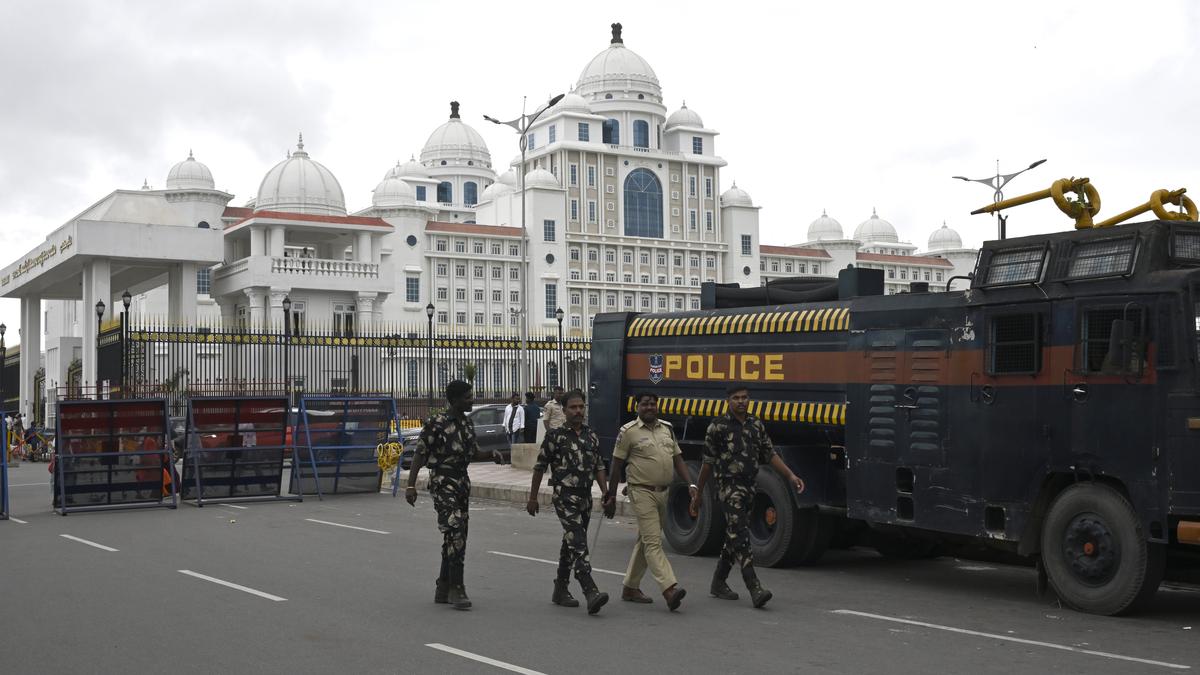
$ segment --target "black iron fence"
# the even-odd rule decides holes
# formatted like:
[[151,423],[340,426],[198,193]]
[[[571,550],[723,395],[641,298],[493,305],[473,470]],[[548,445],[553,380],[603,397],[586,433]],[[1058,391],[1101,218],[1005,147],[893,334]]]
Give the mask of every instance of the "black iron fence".
[[529,390],[543,397],[553,385],[586,388],[589,379],[590,339],[566,337],[560,342],[557,333],[534,332],[523,349],[520,336],[505,330],[458,331],[435,326],[431,336],[427,326],[388,326],[346,335],[333,331],[307,330],[302,334],[177,327],[135,320],[124,326],[117,324],[101,334],[99,342],[99,394],[134,398],[167,397],[172,415],[183,409],[188,395],[276,395],[280,394],[383,395],[396,399],[400,413],[414,420],[427,416],[429,405],[442,406],[442,389],[452,378],[473,381],[478,401],[505,400],[520,387],[523,357],[527,353],[532,368]]

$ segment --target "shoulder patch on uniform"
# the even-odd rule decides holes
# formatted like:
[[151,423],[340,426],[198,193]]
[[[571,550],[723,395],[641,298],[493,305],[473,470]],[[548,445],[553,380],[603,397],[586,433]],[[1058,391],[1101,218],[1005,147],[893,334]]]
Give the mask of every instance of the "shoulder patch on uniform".
[[633,427],[638,421],[636,417],[635,419],[628,422],[621,427],[620,430],[623,431]]
[[667,420],[661,418],[657,421],[669,427],[673,428],[673,424]]

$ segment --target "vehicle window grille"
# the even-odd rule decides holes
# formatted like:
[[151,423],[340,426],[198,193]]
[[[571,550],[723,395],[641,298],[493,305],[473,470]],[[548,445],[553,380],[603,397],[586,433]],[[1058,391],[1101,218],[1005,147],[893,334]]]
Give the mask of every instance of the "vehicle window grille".
[[988,264],[985,285],[999,285],[1036,282],[1040,279],[1045,258],[1045,247],[1039,247],[994,252]]
[[1122,365],[1119,361],[1118,346],[1113,340],[1113,322],[1124,319],[1131,321],[1134,328],[1134,348],[1131,353],[1142,354],[1144,341],[1140,337],[1141,313],[1140,309],[1132,309],[1127,312],[1117,308],[1110,309],[1096,309],[1087,311],[1084,316],[1082,367],[1087,372],[1109,374],[1120,373],[1131,369],[1129,364]]
[[990,362],[992,374],[1035,374],[1040,370],[1041,360],[1040,329],[1041,317],[1037,314],[1014,315],[993,317],[991,325],[991,349]]
[[1156,334],[1156,359],[1158,367],[1173,367],[1176,361],[1175,352],[1175,336],[1172,323],[1171,305],[1164,304],[1159,307]]
[[1177,259],[1183,259],[1191,261],[1200,261],[1200,232],[1192,231],[1183,231],[1177,230],[1174,235],[1172,256]]
[[1136,240],[1131,237],[1119,239],[1082,243],[1075,246],[1071,252],[1066,278],[1075,279],[1129,274],[1132,270]]

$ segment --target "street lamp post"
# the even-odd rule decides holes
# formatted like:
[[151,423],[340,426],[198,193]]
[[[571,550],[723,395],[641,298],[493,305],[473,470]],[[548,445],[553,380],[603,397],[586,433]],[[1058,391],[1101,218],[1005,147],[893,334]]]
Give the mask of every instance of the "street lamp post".
[[126,391],[127,384],[129,379],[127,373],[128,361],[126,357],[128,346],[128,314],[132,298],[130,293],[127,289],[121,296],[123,307],[123,311],[120,318],[121,322],[121,379],[120,384],[122,396],[127,396]]
[[283,313],[284,326],[283,359],[284,390],[288,408],[290,409],[292,405],[292,398],[290,372],[290,348],[291,326],[291,316],[290,311],[292,304],[289,296],[285,296],[281,302]]
[[[994,194],[994,203],[1002,202],[1003,196],[1002,190],[1007,183],[1017,176],[1044,163],[1047,159],[1042,159],[1034,162],[1024,169],[1010,174],[1000,174],[999,162],[997,158],[996,163],[996,174],[992,177],[977,179],[972,179],[961,176],[953,176],[952,178],[969,182],[975,182],[987,185],[993,188]],[[998,238],[1003,241],[1006,237],[1006,227],[1007,217],[996,211],[998,231]]]
[[[525,164],[528,141],[527,132],[537,118],[563,98],[564,94],[560,94],[553,97],[542,107],[530,115],[525,114],[523,101],[523,111],[521,117],[505,122],[484,114],[484,119],[495,124],[510,126],[519,133],[519,146],[521,154],[521,164],[519,170],[521,201],[522,255],[522,293],[524,306],[531,306],[529,263],[529,237],[526,220],[527,197],[526,192],[526,169]],[[523,364],[522,373],[524,379],[518,390],[527,391],[532,380],[528,346],[528,316],[521,323],[521,351]]]
[[434,304],[430,303],[425,308],[428,320],[427,347],[428,390],[427,407],[427,418],[432,414],[432,410],[434,399],[434,379],[433,356],[433,321],[435,310]]
[[565,374],[563,368],[563,332],[562,323],[564,316],[564,312],[559,306],[554,313],[557,322],[558,336],[557,382],[553,383],[561,387],[565,381]]
[[4,341],[4,337],[6,330],[6,325],[0,322],[0,412],[3,412],[2,408],[6,400],[4,387],[6,362],[6,349]]
[[95,358],[96,356],[95,372],[91,373],[95,387],[96,397],[98,401],[100,397],[100,384],[99,380],[100,362],[100,339],[102,327],[102,318],[105,312],[106,306],[103,300],[98,300],[95,306],[97,320],[96,349]]

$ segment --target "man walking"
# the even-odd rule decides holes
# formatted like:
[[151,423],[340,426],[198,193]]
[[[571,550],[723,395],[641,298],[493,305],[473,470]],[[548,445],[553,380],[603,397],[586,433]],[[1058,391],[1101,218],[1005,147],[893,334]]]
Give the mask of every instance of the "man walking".
[[[626,467],[629,499],[637,521],[638,538],[627,569],[622,592],[622,600],[640,603],[652,602],[640,589],[640,582],[647,568],[659,585],[669,610],[676,610],[686,593],[677,583],[671,566],[662,548],[662,524],[665,519],[668,489],[675,473],[686,483],[690,483],[690,477],[670,424],[657,418],[658,397],[655,393],[645,392],[637,395],[637,418],[622,427],[615,443],[612,467],[604,506],[605,516],[611,518],[615,512],[615,496],[622,469]],[[697,486],[690,485],[693,496]]]
[[769,464],[801,493],[805,483],[789,469],[775,450],[762,422],[748,412],[750,397],[748,389],[744,385],[734,384],[727,389],[728,413],[714,419],[707,428],[702,466],[698,480],[698,489],[693,493],[690,508],[693,514],[699,514],[702,491],[711,475],[716,477],[719,498],[726,521],[726,533],[715,573],[711,583],[710,593],[719,599],[737,600],[739,596],[727,585],[727,578],[734,564],[739,568],[755,608],[762,608],[772,597],[771,592],[763,588],[754,571],[748,530],[749,512],[755,493],[754,485],[759,466]]
[[437,515],[438,527],[443,536],[441,569],[436,583],[435,603],[448,604],[459,610],[469,609],[472,605],[466,593],[463,577],[468,528],[470,487],[467,466],[478,450],[473,424],[467,415],[473,407],[472,385],[456,379],[448,384],[445,392],[448,403],[447,411],[431,415],[419,436],[409,472],[405,498],[414,507],[417,498],[416,481],[420,467],[427,466],[429,470],[429,489]]
[[524,428],[523,441],[526,443],[537,443],[537,421],[541,416],[541,408],[537,403],[535,396],[532,392],[526,392],[523,416]]
[[565,424],[565,417],[562,405],[563,389],[560,385],[553,388],[553,394],[551,398],[545,405],[543,411],[543,421],[546,431],[561,427]]
[[510,402],[504,410],[503,423],[510,444],[515,444],[523,441],[524,416],[524,410],[520,403],[520,396],[514,391],[510,398]]
[[552,600],[553,604],[576,608],[579,604],[569,591],[569,577],[572,569],[584,593],[589,614],[596,614],[608,600],[608,594],[599,591],[592,577],[587,538],[592,502],[592,482],[598,480],[603,491],[606,481],[604,465],[599,452],[597,435],[584,423],[586,398],[582,392],[575,390],[565,395],[563,403],[567,422],[565,426],[549,431],[543,440],[540,453],[533,468],[533,475],[527,510],[531,516],[536,516],[539,510],[538,494],[544,472],[550,470],[550,485],[554,487],[553,504],[564,531]]

